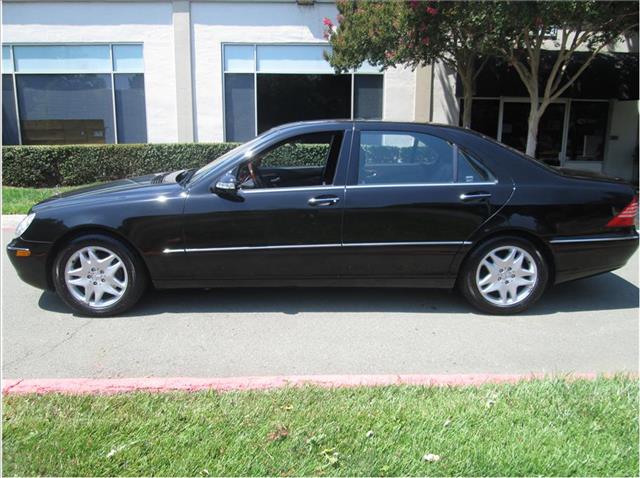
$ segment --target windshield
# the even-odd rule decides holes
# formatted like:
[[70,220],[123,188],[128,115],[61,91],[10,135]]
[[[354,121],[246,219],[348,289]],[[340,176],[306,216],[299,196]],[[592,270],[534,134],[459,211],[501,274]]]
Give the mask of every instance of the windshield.
[[275,131],[270,129],[269,131],[231,150],[202,167],[193,174],[188,182],[194,182],[205,176],[210,172],[227,162],[227,161],[245,154],[250,151],[269,138]]

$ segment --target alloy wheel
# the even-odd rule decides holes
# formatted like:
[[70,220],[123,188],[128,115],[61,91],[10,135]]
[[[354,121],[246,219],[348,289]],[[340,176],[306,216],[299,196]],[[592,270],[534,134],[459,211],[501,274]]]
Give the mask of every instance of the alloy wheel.
[[129,283],[127,271],[123,260],[115,253],[107,248],[94,246],[86,246],[73,253],[65,265],[65,283],[71,295],[79,302],[84,304],[93,309],[102,309],[114,305],[124,296]]
[[521,303],[532,293],[538,281],[538,271],[536,263],[530,253],[522,248],[515,246],[500,246],[487,253],[478,265],[476,273],[476,286],[485,300],[498,307],[508,307]]

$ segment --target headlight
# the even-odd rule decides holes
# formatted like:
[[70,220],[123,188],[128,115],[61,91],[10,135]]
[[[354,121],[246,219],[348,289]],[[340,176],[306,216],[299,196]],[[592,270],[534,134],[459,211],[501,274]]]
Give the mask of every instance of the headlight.
[[18,224],[15,230],[15,237],[18,237],[25,233],[25,232],[28,228],[34,219],[35,217],[35,213],[30,213]]

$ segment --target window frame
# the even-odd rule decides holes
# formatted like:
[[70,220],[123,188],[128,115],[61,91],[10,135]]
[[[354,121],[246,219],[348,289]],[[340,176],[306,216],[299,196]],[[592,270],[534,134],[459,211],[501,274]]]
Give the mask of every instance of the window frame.
[[[20,110],[18,100],[16,76],[25,75],[53,75],[76,74],[99,74],[110,75],[111,95],[114,135],[114,144],[125,144],[118,141],[118,129],[116,108],[115,75],[120,74],[142,74],[145,88],[145,121],[148,129],[149,122],[146,93],[147,88],[145,71],[144,70],[144,42],[88,42],[76,43],[62,42],[50,43],[36,42],[34,43],[18,43],[2,44],[3,48],[8,48],[10,53],[9,60],[11,63],[11,70],[7,72],[2,71],[2,75],[11,75],[13,82],[13,93],[17,124],[19,145],[23,145]],[[22,47],[25,46],[36,46],[40,47],[53,46],[108,46],[109,52],[110,71],[100,71],[88,70],[84,71],[26,72],[17,71],[17,65],[14,47]],[[140,46],[142,55],[142,71],[116,71],[115,67],[114,46]],[[148,140],[148,130],[147,131],[147,142]]]
[[[257,78],[258,74],[273,74],[277,73],[268,71],[258,72],[258,48],[261,46],[267,47],[272,46],[313,46],[317,47],[321,46],[326,48],[330,47],[328,42],[317,42],[221,42],[220,47],[220,60],[221,80],[222,90],[221,94],[222,98],[222,117],[223,139],[224,143],[230,141],[227,137],[226,98],[226,74],[252,74],[254,82],[254,96],[253,100],[254,114],[254,137],[259,135],[258,130],[258,105]],[[251,71],[228,71],[226,67],[225,46],[239,46],[252,47],[253,51],[253,67]],[[382,119],[385,114],[385,92],[386,76],[383,71],[361,71],[351,70],[346,74],[350,75],[351,90],[350,101],[350,120],[357,120],[354,118],[355,108],[355,75],[374,75],[382,77]],[[281,74],[317,74],[321,75],[330,74],[325,71],[311,72],[313,71],[297,72],[290,71],[278,73]]]
[[[379,188],[400,187],[459,186],[494,185],[498,183],[496,175],[488,168],[473,154],[463,147],[454,142],[435,134],[420,131],[404,129],[388,129],[372,127],[364,129],[357,128],[353,137],[348,171],[347,188]],[[360,140],[362,132],[386,134],[423,135],[429,136],[446,142],[450,144],[452,148],[452,170],[453,182],[426,182],[404,183],[374,184],[358,184],[358,175],[360,163]],[[484,171],[489,179],[487,181],[469,182],[464,182],[458,181],[458,161],[459,152],[464,153],[469,159],[474,164]]]

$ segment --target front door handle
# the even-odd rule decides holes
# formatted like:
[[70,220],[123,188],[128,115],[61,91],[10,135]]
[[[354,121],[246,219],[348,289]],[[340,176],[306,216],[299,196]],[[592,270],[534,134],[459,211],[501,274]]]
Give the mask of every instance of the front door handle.
[[308,204],[311,206],[329,206],[337,204],[340,200],[340,198],[336,196],[318,196],[308,200]]
[[491,197],[491,193],[485,192],[475,192],[471,193],[464,193],[460,195],[460,200],[464,202],[465,201],[477,200],[482,199],[487,199]]

